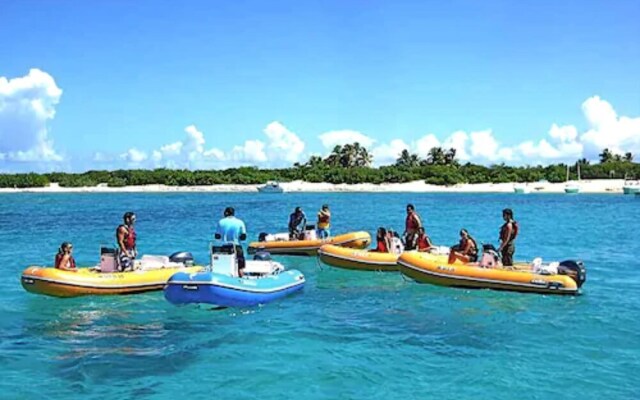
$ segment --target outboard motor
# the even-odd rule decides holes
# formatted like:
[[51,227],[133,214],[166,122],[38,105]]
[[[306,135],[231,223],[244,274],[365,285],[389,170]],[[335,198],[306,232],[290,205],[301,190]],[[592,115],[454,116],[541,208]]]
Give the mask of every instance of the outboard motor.
[[586,269],[584,265],[581,261],[570,260],[562,261],[558,267],[558,274],[566,275],[572,278],[577,284],[578,288],[580,288],[586,280]]
[[174,253],[169,256],[169,260],[172,262],[179,263],[183,263],[188,266],[192,266],[194,263],[194,258],[191,252],[177,252],[175,253]]
[[259,251],[254,254],[253,260],[260,261],[269,261],[271,260],[271,256],[269,252],[263,251]]

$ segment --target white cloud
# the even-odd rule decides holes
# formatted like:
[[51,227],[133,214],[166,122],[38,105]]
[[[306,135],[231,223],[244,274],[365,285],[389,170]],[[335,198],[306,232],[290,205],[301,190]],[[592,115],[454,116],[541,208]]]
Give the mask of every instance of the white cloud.
[[589,130],[580,136],[580,141],[585,145],[584,153],[587,158],[595,158],[604,148],[608,148],[615,153],[631,152],[636,153],[640,153],[640,117],[632,118],[623,116],[618,117],[611,104],[597,96],[593,96],[585,101],[582,105],[582,109],[591,126]]
[[387,144],[385,143],[375,146],[371,151],[375,165],[380,165],[393,164],[397,159],[401,153],[404,149],[409,149],[412,147],[400,139],[396,139]]
[[440,146],[440,142],[434,134],[428,134],[417,140],[415,146],[411,146],[415,148],[417,154],[425,159],[429,152],[432,148]]
[[38,69],[31,69],[26,76],[12,79],[0,76],[0,153],[3,159],[9,161],[34,162],[61,162],[64,158],[54,150],[53,141],[49,136],[48,122],[55,117],[55,107],[59,102],[62,92],[50,75]]
[[236,146],[232,149],[231,154],[231,159],[235,161],[246,162],[246,161],[254,163],[262,163],[268,160],[267,156],[265,152],[265,144],[258,140],[248,140],[241,146]]
[[499,157],[499,151],[500,147],[498,141],[494,138],[491,130],[483,130],[485,131],[471,132],[470,135],[471,144],[470,153],[473,159],[482,159],[490,161],[496,161]]
[[135,148],[130,148],[127,152],[120,155],[121,159],[122,159],[132,164],[139,164],[145,161],[148,157],[146,153]]
[[214,148],[205,151],[206,140],[203,133],[194,125],[189,125],[184,130],[186,136],[183,140],[164,145],[157,150],[152,151],[151,158],[154,167],[183,168],[199,168],[208,167],[215,163],[224,159],[224,155],[221,150]]
[[330,150],[334,148],[335,146],[348,144],[356,142],[365,147],[370,148],[376,141],[360,132],[352,130],[336,130],[323,133],[324,134],[319,135],[319,138],[325,148]]
[[456,151],[456,157],[461,160],[468,161],[470,157],[466,149],[466,144],[469,137],[466,132],[462,131],[456,131],[449,136],[443,143],[442,147],[446,149],[454,148]]
[[281,123],[277,121],[274,121],[267,125],[264,132],[268,139],[268,150],[269,160],[276,161],[283,160],[292,163],[299,160],[305,148],[304,142],[294,133],[289,130]]

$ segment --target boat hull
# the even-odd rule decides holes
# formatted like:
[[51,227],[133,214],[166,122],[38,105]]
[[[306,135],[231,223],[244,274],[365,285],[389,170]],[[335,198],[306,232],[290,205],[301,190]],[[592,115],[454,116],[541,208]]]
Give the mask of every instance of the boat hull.
[[134,294],[152,291],[162,290],[169,278],[178,271],[195,272],[203,271],[202,266],[183,268],[166,268],[148,271],[142,271],[103,273],[92,271],[88,268],[79,268],[77,272],[41,267],[29,267],[22,272],[21,281],[23,288],[30,293],[59,297],[73,297],[89,295],[113,295]]
[[574,295],[579,293],[579,288],[576,282],[570,277],[566,275],[546,275],[538,274],[526,270],[527,266],[523,265],[512,270],[493,268],[483,268],[473,265],[456,263],[451,265],[426,255],[414,253],[405,253],[398,259],[398,269],[406,276],[420,283],[427,283],[436,285],[465,288],[489,289],[548,294],[563,294]]
[[352,270],[367,271],[380,271],[387,272],[398,271],[397,262],[399,255],[391,253],[371,252],[371,251],[348,248],[334,245],[322,245],[318,251],[318,256],[322,262],[333,267]]
[[194,274],[178,273],[170,278],[164,290],[165,298],[170,302],[177,305],[192,304],[210,304],[223,307],[244,307],[267,303],[287,296],[302,289],[305,283],[304,275],[296,270],[288,270],[275,275],[258,278],[242,278],[207,272]]
[[369,246],[371,242],[371,235],[367,232],[353,232],[336,236],[326,239],[287,241],[253,242],[249,244],[248,249],[249,254],[253,254],[259,251],[266,251],[272,254],[285,255],[314,256],[317,255],[319,248],[324,245],[330,244],[357,249],[363,249]]

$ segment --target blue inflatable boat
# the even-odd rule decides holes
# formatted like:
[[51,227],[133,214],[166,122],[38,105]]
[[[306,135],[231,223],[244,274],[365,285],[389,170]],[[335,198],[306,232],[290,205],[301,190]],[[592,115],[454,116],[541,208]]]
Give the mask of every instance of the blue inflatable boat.
[[171,276],[166,285],[164,291],[165,299],[174,304],[204,303],[224,307],[244,307],[267,303],[286,296],[303,288],[305,281],[304,275],[300,271],[294,270],[286,270],[280,263],[270,260],[269,254],[257,254],[254,260],[246,260],[242,278],[238,276],[238,261],[234,250],[230,251],[223,246],[212,248],[212,261],[209,271],[197,273],[177,273]]

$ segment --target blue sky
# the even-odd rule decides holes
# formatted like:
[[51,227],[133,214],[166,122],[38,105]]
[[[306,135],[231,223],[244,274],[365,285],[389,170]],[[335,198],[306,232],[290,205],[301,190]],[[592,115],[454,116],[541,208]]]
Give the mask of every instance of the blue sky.
[[[423,154],[431,144],[457,146],[463,157],[474,162],[543,163],[594,155],[598,148],[608,146],[620,151],[640,151],[640,1],[538,1],[527,4],[511,1],[388,2],[382,1],[237,1],[137,2],[0,1],[0,97],[0,147],[0,171],[49,170],[78,170],[129,166],[222,167],[239,164],[284,165],[326,152],[333,144],[356,139],[369,143],[378,163],[390,162],[402,146]],[[43,100],[46,112],[25,108],[35,100]]]

